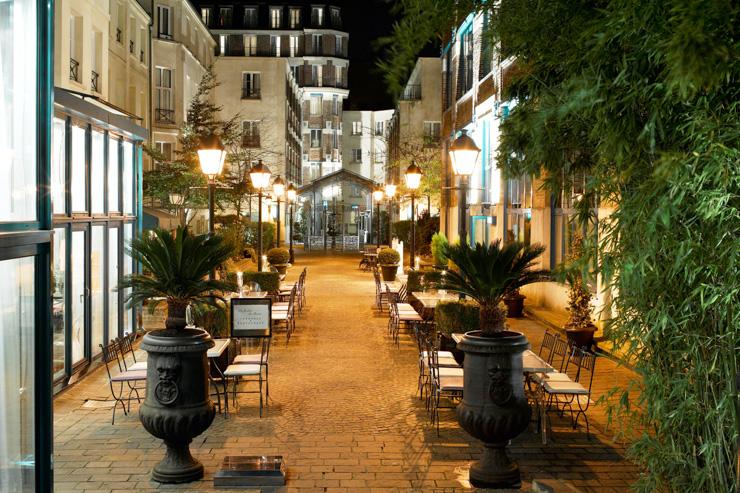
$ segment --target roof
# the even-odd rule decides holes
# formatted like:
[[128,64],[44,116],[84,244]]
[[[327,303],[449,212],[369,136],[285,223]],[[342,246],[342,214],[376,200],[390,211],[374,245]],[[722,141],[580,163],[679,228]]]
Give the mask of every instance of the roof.
[[298,194],[303,194],[316,188],[330,183],[343,182],[352,182],[371,190],[377,185],[374,181],[355,172],[343,168],[341,169],[318,178],[309,183],[298,188]]

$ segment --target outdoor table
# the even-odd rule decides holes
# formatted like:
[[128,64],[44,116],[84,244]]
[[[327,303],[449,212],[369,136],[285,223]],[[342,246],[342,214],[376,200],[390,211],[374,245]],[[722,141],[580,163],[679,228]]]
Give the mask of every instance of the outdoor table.
[[439,293],[435,294],[426,292],[421,293],[415,293],[414,296],[421,304],[424,309],[430,310],[434,310],[434,309],[439,301],[456,301],[459,297],[458,295],[450,293]]
[[[228,402],[227,383],[226,378],[221,370],[216,363],[215,360],[223,355],[224,351],[228,348],[231,339],[227,338],[225,339],[214,339],[214,346],[207,351],[207,357],[211,367],[215,368],[217,373],[220,375],[223,386],[223,390],[226,414],[228,415]],[[209,371],[209,379],[216,387],[218,392],[218,388]]]

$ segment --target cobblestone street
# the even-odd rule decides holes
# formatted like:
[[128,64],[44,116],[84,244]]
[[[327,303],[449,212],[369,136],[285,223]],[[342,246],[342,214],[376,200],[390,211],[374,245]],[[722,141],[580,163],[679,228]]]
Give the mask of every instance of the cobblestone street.
[[[110,424],[111,410],[100,402],[111,398],[104,369],[99,369],[56,397],[54,420],[55,492],[99,492],[157,490],[214,491],[212,479],[224,455],[284,455],[288,470],[287,487],[279,491],[321,492],[404,491],[459,491],[470,488],[466,480],[470,461],[478,457],[481,446],[458,427],[453,411],[441,411],[441,437],[437,437],[417,392],[417,347],[408,335],[402,337],[400,350],[393,345],[386,331],[387,316],[374,311],[374,287],[371,274],[357,270],[358,255],[334,256],[299,255],[293,276],[307,265],[307,307],[297,321],[297,329],[287,346],[284,332],[277,332],[270,355],[270,403],[265,417],[259,418],[257,395],[240,395],[240,408],[227,417],[217,415],[211,428],[192,442],[192,453],[206,466],[206,477],[199,483],[170,486],[149,481],[151,467],[163,457],[163,447],[141,427],[136,410],[128,416],[117,413],[115,426]],[[532,428],[514,441],[509,450],[522,468],[525,492],[534,479],[561,478],[586,491],[600,492],[626,491],[638,472],[624,457],[624,445],[613,443],[604,430],[606,421],[601,407],[590,412],[592,440],[586,438],[585,429],[573,430],[555,419],[551,441],[545,446]],[[627,371],[605,358],[598,358],[596,379],[597,396],[624,379]],[[526,319],[509,321],[513,329],[525,332],[535,349],[545,329],[539,323]],[[86,400],[99,405],[97,409],[85,406]]]

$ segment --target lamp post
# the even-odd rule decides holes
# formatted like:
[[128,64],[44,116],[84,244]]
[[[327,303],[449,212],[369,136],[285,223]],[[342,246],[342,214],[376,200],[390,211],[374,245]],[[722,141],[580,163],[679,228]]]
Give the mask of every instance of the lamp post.
[[201,139],[200,147],[197,152],[202,172],[208,176],[208,191],[209,213],[209,234],[213,234],[215,229],[214,225],[215,181],[216,176],[221,173],[226,155],[224,146],[217,134],[212,133]]
[[416,251],[415,248],[415,222],[416,218],[415,199],[416,190],[419,188],[422,175],[422,170],[413,160],[412,161],[405,173],[406,184],[411,194],[411,235],[410,258],[410,263],[415,266],[416,265],[415,258]]
[[481,149],[475,144],[474,140],[463,131],[459,137],[451,144],[449,152],[454,174],[460,178],[460,207],[459,234],[461,243],[468,243],[467,232],[467,195],[468,181],[473,172]]
[[268,167],[262,163],[262,159],[250,169],[250,179],[253,187],[258,190],[258,222],[257,255],[258,271],[262,271],[263,264],[262,255],[262,194],[264,189],[266,189],[269,183],[271,173]]
[[284,195],[285,191],[285,183],[281,177],[277,176],[273,183],[273,195],[277,203],[277,208],[276,247],[280,247],[280,231],[281,227],[280,214],[280,205],[281,199]]
[[287,186],[286,195],[287,201],[290,207],[289,222],[290,220],[289,227],[289,263],[294,264],[293,235],[294,237],[293,231],[294,221],[293,219],[294,207],[297,195],[297,191],[292,183]]
[[391,181],[385,185],[385,194],[388,198],[389,202],[388,223],[389,221],[388,234],[388,244],[391,245],[392,241],[391,227],[392,223],[393,203],[393,199],[396,193],[397,185]]
[[380,204],[384,196],[384,191],[378,184],[373,191],[373,198],[376,202],[376,211],[377,218],[376,222],[377,226],[377,241],[376,245],[379,250],[380,244],[381,231],[380,224]]
[[182,194],[173,192],[169,194],[169,200],[171,204],[175,206],[178,219],[179,223],[184,226],[182,218],[182,207],[184,204],[185,197]]

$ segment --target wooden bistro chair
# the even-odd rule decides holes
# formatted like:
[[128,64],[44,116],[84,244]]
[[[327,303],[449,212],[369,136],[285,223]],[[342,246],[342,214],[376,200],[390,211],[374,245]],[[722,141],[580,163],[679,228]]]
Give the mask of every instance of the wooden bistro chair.
[[[129,414],[132,394],[135,393],[138,402],[142,402],[136,386],[137,382],[146,382],[146,370],[126,370],[119,359],[118,354],[119,350],[115,341],[111,341],[108,345],[100,345],[112,396],[115,401],[112,416],[112,424],[115,424],[115,417],[116,409],[119,404],[123,407],[124,416]],[[128,397],[124,399],[124,382],[129,388]],[[128,400],[128,409],[123,401]],[[118,391],[115,390],[118,385]]]

